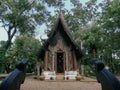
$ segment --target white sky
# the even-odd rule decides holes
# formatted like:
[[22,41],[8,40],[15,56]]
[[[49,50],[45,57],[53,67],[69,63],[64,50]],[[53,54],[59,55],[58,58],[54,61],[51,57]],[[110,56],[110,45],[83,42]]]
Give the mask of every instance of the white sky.
[[[39,39],[40,39],[40,35],[42,38],[46,38],[46,36],[44,32],[45,28],[46,29],[45,25],[40,26],[42,27],[37,27],[37,33],[36,38]],[[0,25],[0,41],[4,41],[2,40],[6,41],[7,39],[7,34],[5,30],[3,30],[5,29],[1,27],[2,26],[0,22]],[[70,1],[71,0],[66,0],[65,8],[68,9],[70,9],[71,6]],[[88,1],[90,0],[81,0],[79,1],[83,3],[83,4]],[[54,16],[55,15],[54,10],[52,7],[50,11],[53,11],[51,12]],[[104,1],[102,0],[96,0],[99,2]],[[14,37],[13,41],[15,39]]]
[[0,41],[5,40],[6,42],[7,38],[7,34],[5,30],[3,30],[5,29],[1,27],[2,26],[0,22],[0,24]]

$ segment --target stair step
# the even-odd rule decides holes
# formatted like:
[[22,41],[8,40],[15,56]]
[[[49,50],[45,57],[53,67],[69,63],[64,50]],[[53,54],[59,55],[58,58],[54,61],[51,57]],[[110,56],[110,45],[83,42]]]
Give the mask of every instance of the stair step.
[[59,80],[64,80],[64,75],[56,75],[56,79]]

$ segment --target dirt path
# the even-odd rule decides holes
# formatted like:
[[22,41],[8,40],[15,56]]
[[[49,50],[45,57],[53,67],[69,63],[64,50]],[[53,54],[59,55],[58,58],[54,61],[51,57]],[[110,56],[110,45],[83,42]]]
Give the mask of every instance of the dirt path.
[[43,81],[32,79],[26,79],[24,83],[21,87],[21,90],[101,90],[101,88],[100,83],[99,85],[96,81],[92,81],[82,80],[81,82],[79,81],[57,81],[59,82],[53,81]]

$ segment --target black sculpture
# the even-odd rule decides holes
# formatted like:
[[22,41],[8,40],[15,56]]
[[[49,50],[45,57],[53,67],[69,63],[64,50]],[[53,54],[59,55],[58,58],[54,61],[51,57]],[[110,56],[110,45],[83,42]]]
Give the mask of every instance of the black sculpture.
[[24,82],[26,74],[25,73],[26,65],[28,61],[28,59],[24,59],[20,61],[19,64],[16,65],[16,69],[9,74],[3,81],[0,86],[0,90],[20,90],[20,85]]
[[93,61],[94,61],[95,67],[95,71],[98,82],[101,83],[102,89],[103,90],[120,90],[120,82],[111,72],[106,69],[105,68],[104,62],[103,64],[100,60],[99,61],[96,57]]

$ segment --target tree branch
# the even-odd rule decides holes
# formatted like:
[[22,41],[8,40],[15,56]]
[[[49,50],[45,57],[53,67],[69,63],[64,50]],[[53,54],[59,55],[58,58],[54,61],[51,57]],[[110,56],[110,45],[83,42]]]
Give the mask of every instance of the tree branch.
[[11,35],[11,41],[13,37],[16,33],[17,29],[16,26],[12,34]]
[[[26,8],[24,8],[22,12],[21,10],[21,13],[18,15],[22,15],[24,12],[25,10],[26,12]],[[28,8],[30,6],[32,6],[32,4],[36,1],[34,1],[30,4],[28,4]]]
[[3,19],[1,19],[1,23],[3,24],[2,27],[6,30],[4,31],[8,32],[8,29],[5,27],[10,25],[8,23],[7,25]]

